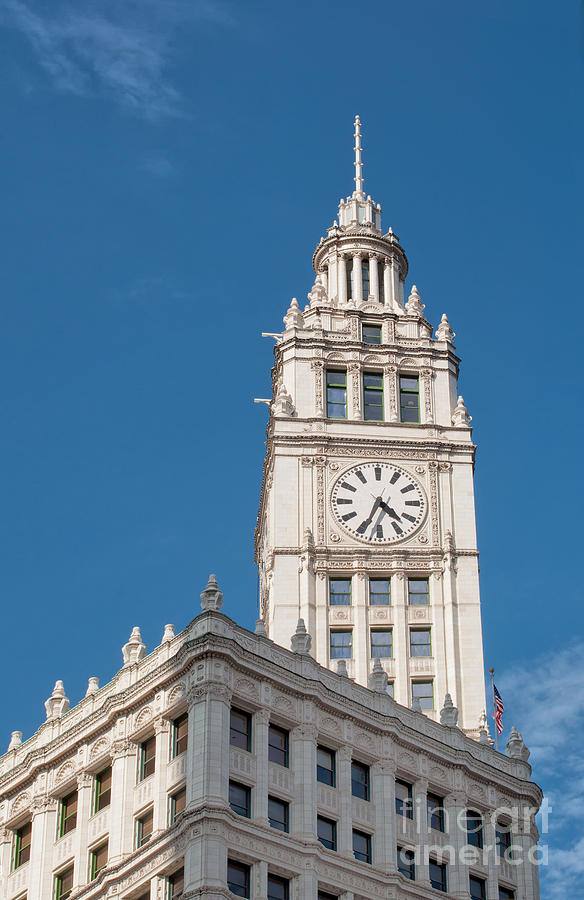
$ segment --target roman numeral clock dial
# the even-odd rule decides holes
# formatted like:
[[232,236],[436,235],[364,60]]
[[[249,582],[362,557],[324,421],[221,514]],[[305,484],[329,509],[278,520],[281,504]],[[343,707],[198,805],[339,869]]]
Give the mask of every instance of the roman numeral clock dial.
[[331,501],[333,512],[340,526],[353,537],[370,543],[387,544],[402,540],[415,532],[423,522],[426,511],[426,499],[421,487],[409,473],[388,463],[366,463],[353,467],[338,478],[333,487]]

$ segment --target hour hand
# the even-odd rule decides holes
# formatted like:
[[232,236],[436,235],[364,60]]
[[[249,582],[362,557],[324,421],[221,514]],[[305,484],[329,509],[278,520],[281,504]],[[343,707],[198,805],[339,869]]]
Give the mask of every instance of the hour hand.
[[394,509],[390,507],[383,501],[381,501],[380,506],[390,517],[398,521],[401,521],[401,517],[396,513]]

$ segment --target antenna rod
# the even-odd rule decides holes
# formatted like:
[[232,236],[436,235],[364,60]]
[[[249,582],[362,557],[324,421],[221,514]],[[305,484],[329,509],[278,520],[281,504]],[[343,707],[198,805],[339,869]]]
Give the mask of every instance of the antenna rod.
[[361,125],[359,116],[357,115],[354,122],[355,132],[354,131],[355,143],[354,149],[355,153],[355,179],[355,194],[363,195],[363,176],[362,171],[363,167],[361,155],[362,151],[361,144],[361,134],[360,129]]

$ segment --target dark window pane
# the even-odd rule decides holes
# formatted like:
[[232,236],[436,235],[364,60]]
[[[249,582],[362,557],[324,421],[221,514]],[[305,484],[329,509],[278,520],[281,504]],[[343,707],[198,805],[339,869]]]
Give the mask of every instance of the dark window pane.
[[496,827],[496,837],[497,851],[499,856],[507,861],[511,861],[512,857],[512,844],[511,825],[499,822]]
[[404,423],[419,423],[419,415],[417,405],[415,409],[411,408],[407,408],[402,406],[401,411],[401,421]]
[[172,754],[173,758],[186,751],[188,744],[188,713],[184,714],[173,721],[172,744]]
[[392,658],[392,629],[375,629],[371,631],[371,656],[373,659],[378,658]]
[[445,832],[445,814],[443,806],[443,800],[435,795],[429,794],[427,796],[428,824],[431,829],[442,832]]
[[97,813],[111,804],[111,795],[112,773],[111,766],[104,770],[95,776],[94,797],[94,812]]
[[229,800],[230,808],[237,814],[249,818],[251,813],[250,806],[251,791],[249,787],[230,781],[229,784]]
[[148,841],[152,834],[153,828],[153,812],[151,808],[149,811],[145,813],[137,820],[136,835],[136,844],[138,848],[144,845]]
[[474,876],[470,876],[469,881],[469,885],[471,900],[486,900],[486,885],[485,881]]
[[274,725],[270,725],[269,729],[268,744],[268,751],[269,761],[288,767],[288,732]]
[[370,605],[390,605],[390,579],[369,579],[369,599]]
[[59,836],[61,837],[70,832],[76,828],[77,808],[77,791],[63,798],[61,802]]
[[368,262],[362,262],[361,266],[362,282],[362,296],[364,301],[368,300],[369,292],[369,267]]
[[29,861],[30,857],[31,838],[32,830],[32,822],[28,822],[15,832],[14,856],[13,867],[15,869]]
[[338,900],[338,897],[322,891],[318,891],[317,900]]
[[248,898],[250,897],[250,871],[249,867],[243,864],[229,860],[227,868],[227,884],[230,891],[237,896]]
[[268,797],[268,816],[271,827],[284,832],[288,832],[289,828],[289,804],[274,797]]
[[482,817],[480,813],[472,811],[467,811],[466,821],[467,823],[467,843],[480,849],[483,847],[483,834]]
[[317,836],[322,845],[331,850],[336,851],[337,847],[336,826],[336,822],[319,816],[317,819]]
[[434,708],[433,691],[433,681],[414,681],[412,684],[412,700],[415,696],[420,702],[421,710],[431,710]]
[[369,771],[369,766],[353,761],[351,765],[352,795],[367,801],[370,799]]
[[108,855],[108,842],[93,850],[90,855],[90,874],[91,880],[95,879],[101,870],[107,865]]
[[68,900],[72,892],[73,886],[73,867],[71,867],[57,875],[55,879],[55,900]]
[[410,629],[410,657],[431,657],[431,631],[428,629]]
[[329,601],[330,605],[351,605],[351,579],[341,579],[331,578],[329,581]]
[[249,714],[232,708],[230,718],[230,744],[243,750],[250,751],[251,747],[251,718]]
[[392,681],[388,681],[387,687],[387,691],[388,695],[392,698],[394,698],[394,682]]
[[408,579],[408,600],[410,605],[427,605],[429,602],[429,590],[428,579]]
[[327,385],[342,386],[346,386],[346,371],[331,370],[327,370],[326,375],[326,381]]
[[331,659],[339,659],[341,658],[350,659],[352,654],[352,631],[331,631],[330,636],[330,655]]
[[499,900],[515,900],[515,892],[511,889],[499,886]]
[[410,819],[413,819],[413,810],[412,789],[411,785],[401,781],[396,780],[395,785],[395,793],[396,813]]
[[411,880],[415,880],[415,871],[414,854],[412,851],[401,848],[398,847],[398,871],[405,877]]
[[186,807],[186,788],[182,788],[182,789],[173,794],[170,799],[170,824],[173,824],[177,817],[183,812]]
[[[371,344],[381,344],[381,326],[369,325],[362,325],[362,339],[364,343]],[[380,287],[380,291],[382,288],[383,282],[381,280]]]
[[333,387],[329,387],[327,396],[328,396],[329,403],[344,404],[346,400],[346,393],[344,388]]
[[335,787],[335,752],[322,747],[317,747],[317,781],[332,787]]
[[382,392],[383,386],[383,375],[376,373],[365,372],[363,375],[363,383],[365,388],[374,388]]
[[289,900],[289,884],[287,880],[273,875],[268,875],[268,883],[267,900]]
[[367,863],[371,863],[371,836],[353,829],[353,851],[356,859]]
[[140,759],[139,780],[143,780],[155,773],[155,758],[156,740],[154,734],[153,736],[142,742],[139,749]]
[[447,892],[446,864],[439,864],[431,860],[430,859],[429,868],[429,874],[432,887],[440,891]]
[[414,376],[400,376],[399,382],[400,384],[400,391],[407,392],[418,392],[418,378]]

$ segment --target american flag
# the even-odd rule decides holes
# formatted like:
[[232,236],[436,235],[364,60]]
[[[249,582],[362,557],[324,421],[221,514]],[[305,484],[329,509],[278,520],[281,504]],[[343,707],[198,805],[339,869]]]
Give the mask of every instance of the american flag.
[[493,716],[495,722],[496,728],[499,735],[503,732],[502,718],[504,710],[504,704],[501,696],[493,682],[494,709]]

